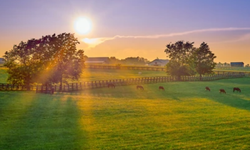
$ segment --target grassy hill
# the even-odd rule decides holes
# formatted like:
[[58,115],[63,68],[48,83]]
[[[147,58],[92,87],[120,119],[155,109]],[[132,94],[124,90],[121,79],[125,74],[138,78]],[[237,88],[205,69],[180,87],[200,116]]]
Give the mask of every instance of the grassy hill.
[[[123,86],[112,89],[96,89],[73,93],[58,93],[54,95],[36,94],[33,92],[0,92],[0,149],[79,149],[249,149],[250,131],[250,91],[250,78],[243,78],[239,79],[233,79],[221,80],[210,82],[176,82],[160,84],[154,84],[143,85],[145,90],[136,90],[135,86]],[[243,93],[233,93],[233,87],[240,87]],[[228,94],[219,94],[219,88],[224,88]],[[165,91],[158,91],[158,85],[165,86]],[[211,92],[205,90],[205,86],[211,87]]]

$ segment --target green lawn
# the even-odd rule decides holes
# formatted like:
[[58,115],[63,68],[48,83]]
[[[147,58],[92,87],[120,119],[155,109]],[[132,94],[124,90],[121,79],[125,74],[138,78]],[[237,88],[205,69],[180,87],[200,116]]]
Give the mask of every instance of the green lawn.
[[250,72],[250,67],[226,67],[224,68],[215,68],[214,71],[225,71],[240,72]]
[[168,75],[164,72],[162,71],[153,71],[135,70],[112,70],[94,69],[85,69],[82,74],[80,81],[87,81],[100,80],[117,79],[129,78],[144,77],[160,76],[164,76]]
[[[124,86],[113,89],[95,89],[87,91],[71,93],[57,93],[53,95],[37,94],[33,92],[0,92],[0,149],[23,149],[27,150],[40,149],[68,149],[108,149],[112,150],[117,149],[227,149],[250,149],[250,85],[250,78],[242,78],[240,79],[233,79],[221,80],[210,82],[176,82],[168,83],[143,85],[145,90],[136,90],[134,86]],[[243,93],[233,93],[233,87],[240,87]],[[219,88],[224,88],[228,94],[219,94]],[[158,91],[159,84],[165,87],[165,91]],[[205,90],[205,86],[211,87],[211,92]]]
[[[102,80],[120,79],[129,78],[146,77],[161,76],[165,76],[167,75],[166,72],[162,71],[155,71],[137,70],[125,70],[99,69],[84,69],[82,74],[81,77],[78,82],[79,82]],[[6,83],[8,75],[6,71],[7,69],[4,67],[0,67],[0,83]],[[236,67],[237,68],[217,69],[213,70],[216,71],[233,71],[238,72],[242,71],[246,72],[250,71],[248,68]],[[76,82],[78,81],[74,81],[72,82]],[[73,81],[68,81],[71,82]]]
[[[87,81],[104,80],[116,79],[131,78],[142,77],[161,76],[165,76],[166,74],[165,72],[161,71],[153,71],[135,70],[111,70],[105,69],[107,70],[101,69],[84,69],[80,79],[79,78],[79,82]],[[8,75],[6,71],[6,68],[2,67],[0,67],[0,83],[6,83]],[[70,82],[72,82],[71,80]]]
[[7,68],[3,67],[0,67],[0,83],[6,83],[7,81],[8,74],[7,73]]

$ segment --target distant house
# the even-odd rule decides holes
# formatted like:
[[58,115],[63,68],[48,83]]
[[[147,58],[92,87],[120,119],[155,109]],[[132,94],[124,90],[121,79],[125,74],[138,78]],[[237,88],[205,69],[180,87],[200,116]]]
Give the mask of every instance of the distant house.
[[109,57],[88,57],[85,62],[85,64],[109,64],[110,60],[109,61]]
[[4,58],[0,58],[0,64],[3,64],[5,62]]
[[164,66],[170,61],[167,59],[158,59],[158,58],[154,60],[151,62],[147,64],[150,66]]
[[244,67],[244,63],[242,62],[232,62],[230,63],[231,67]]

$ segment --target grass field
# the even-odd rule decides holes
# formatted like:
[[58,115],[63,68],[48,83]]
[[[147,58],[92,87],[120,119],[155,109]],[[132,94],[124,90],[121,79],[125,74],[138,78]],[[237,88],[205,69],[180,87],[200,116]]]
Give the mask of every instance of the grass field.
[[0,67],[0,83],[6,83],[7,81],[8,74],[7,73],[7,68],[3,67]]
[[215,68],[214,71],[225,71],[240,72],[250,72],[250,67],[226,67],[224,68]]
[[[144,91],[135,90],[135,86],[124,86],[113,89],[95,89],[87,91],[72,93],[57,93],[53,95],[37,94],[33,92],[0,92],[0,149],[23,149],[27,150],[40,149],[68,149],[144,149],[250,149],[250,142],[250,78],[242,78],[240,79],[233,79],[221,80],[210,82],[176,82],[160,84],[154,84],[143,85],[145,89]],[[240,87],[243,93],[233,93],[232,87]],[[219,88],[224,88],[228,94],[219,94]],[[165,91],[158,91],[158,85],[164,85]],[[211,87],[211,92],[205,91],[205,86]]]
[[[79,81],[68,81],[71,82],[81,82],[90,81],[103,80],[118,79],[129,78],[146,77],[161,76],[165,76],[167,75],[166,72],[162,71],[154,71],[136,70],[120,70],[96,69],[84,69],[84,70]],[[224,71],[243,72],[250,72],[250,69],[245,67],[233,67],[231,68],[223,68],[213,70],[216,71]],[[8,76],[6,70],[8,70],[4,67],[0,67],[0,83],[5,83],[7,82],[7,78]]]
[[[79,82],[90,81],[101,80],[118,79],[129,78],[142,77],[161,76],[165,76],[166,74],[165,72],[161,71],[147,71],[139,70],[141,71],[135,70],[112,70],[94,69],[84,69],[84,70],[79,81]],[[0,83],[6,83],[8,75],[6,71],[6,68],[2,67],[0,67]]]

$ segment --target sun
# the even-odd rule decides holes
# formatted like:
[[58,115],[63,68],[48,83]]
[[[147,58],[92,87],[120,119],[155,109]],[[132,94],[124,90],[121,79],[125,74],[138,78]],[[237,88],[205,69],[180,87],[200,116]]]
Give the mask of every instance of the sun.
[[91,21],[87,18],[83,17],[80,17],[76,19],[74,23],[74,27],[75,31],[79,34],[86,34],[90,32],[91,30],[92,25]]

